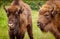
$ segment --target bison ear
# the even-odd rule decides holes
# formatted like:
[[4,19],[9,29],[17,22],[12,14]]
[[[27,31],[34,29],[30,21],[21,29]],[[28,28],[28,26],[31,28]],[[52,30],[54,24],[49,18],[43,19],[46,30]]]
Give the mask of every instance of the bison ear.
[[51,14],[53,18],[57,13],[55,9],[54,8],[51,10]]
[[51,12],[53,13],[51,13],[53,17],[57,14],[56,8],[57,9],[55,5],[53,4]]
[[53,18],[57,13],[56,11],[53,11],[52,14]]
[[3,5],[3,9],[7,12],[7,7],[6,9],[5,5]]
[[22,14],[24,10],[22,7],[18,10],[18,14]]
[[55,12],[53,7],[50,12],[51,12],[51,16],[54,17],[55,16]]
[[16,15],[18,15],[23,13],[23,10],[18,9],[20,10],[16,11]]

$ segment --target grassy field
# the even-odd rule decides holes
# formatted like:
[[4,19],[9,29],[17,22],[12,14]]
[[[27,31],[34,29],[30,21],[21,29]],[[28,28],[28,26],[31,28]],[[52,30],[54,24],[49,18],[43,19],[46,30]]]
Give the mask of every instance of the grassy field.
[[[34,39],[55,39],[53,35],[49,32],[45,33],[41,32],[41,30],[37,27],[37,23],[38,11],[32,10],[32,14],[33,24],[33,33]],[[5,12],[2,7],[1,9],[0,7],[0,39],[9,39],[8,30],[7,21],[7,17]],[[25,38],[23,39],[29,39],[29,37],[26,31]]]

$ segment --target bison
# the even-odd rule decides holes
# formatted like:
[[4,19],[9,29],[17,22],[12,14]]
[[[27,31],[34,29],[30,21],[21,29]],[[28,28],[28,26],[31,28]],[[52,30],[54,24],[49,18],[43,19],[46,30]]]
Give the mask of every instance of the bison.
[[60,39],[60,0],[49,0],[40,8],[39,13],[37,22],[37,26],[42,30],[40,31],[46,32],[50,31],[55,37],[56,39]]
[[24,39],[25,32],[27,31],[30,38],[31,39],[33,39],[32,26],[32,20],[31,9],[28,4],[25,3],[21,0],[13,0],[13,1],[10,6],[6,8],[5,5],[3,7],[6,12],[8,19],[8,25],[9,29],[8,27],[9,35],[10,39],[16,39],[14,38],[19,39]]

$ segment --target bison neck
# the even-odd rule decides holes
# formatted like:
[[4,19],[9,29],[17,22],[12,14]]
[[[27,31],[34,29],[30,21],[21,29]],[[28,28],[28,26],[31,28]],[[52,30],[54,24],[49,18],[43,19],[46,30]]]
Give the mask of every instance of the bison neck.
[[54,34],[52,35],[54,35],[56,39],[60,39],[60,34],[58,30],[52,27],[50,31],[52,31],[50,32]]
[[60,16],[59,14],[56,21],[58,21],[56,23],[58,31],[60,32]]
[[53,22],[56,27],[60,27],[60,15],[58,13],[53,20]]
[[56,39],[60,39],[60,34],[57,33],[53,31],[54,32],[52,32]]
[[[53,26],[54,28],[51,28],[51,32],[53,33],[56,38],[56,39],[60,39],[60,15],[58,14],[56,14],[55,19],[54,17],[53,24],[56,26]],[[56,27],[57,28],[55,28],[55,27]]]

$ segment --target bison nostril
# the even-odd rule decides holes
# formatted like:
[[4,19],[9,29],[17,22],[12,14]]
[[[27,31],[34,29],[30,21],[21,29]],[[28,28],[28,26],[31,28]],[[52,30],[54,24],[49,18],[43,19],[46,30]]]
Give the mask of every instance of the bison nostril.
[[37,25],[42,31],[44,27],[43,25],[44,24],[40,22],[36,22],[38,23]]
[[39,22],[37,22],[38,27],[39,26],[43,26],[43,23]]
[[11,28],[14,28],[14,25],[13,24],[9,24],[7,25]]
[[39,22],[37,22],[37,26],[40,27],[41,23]]

